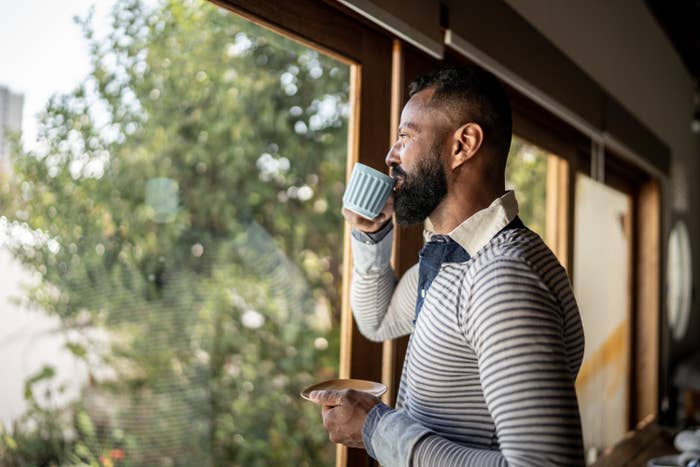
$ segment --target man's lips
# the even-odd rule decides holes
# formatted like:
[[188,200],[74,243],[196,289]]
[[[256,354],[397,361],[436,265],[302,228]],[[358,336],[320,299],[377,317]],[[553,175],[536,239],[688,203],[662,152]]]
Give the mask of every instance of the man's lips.
[[391,177],[396,178],[400,176],[405,176],[405,171],[397,164],[392,164],[390,168],[390,171]]
[[396,165],[391,165],[391,176],[395,181],[394,187],[394,191],[400,189],[404,182],[405,176],[405,172],[400,166]]

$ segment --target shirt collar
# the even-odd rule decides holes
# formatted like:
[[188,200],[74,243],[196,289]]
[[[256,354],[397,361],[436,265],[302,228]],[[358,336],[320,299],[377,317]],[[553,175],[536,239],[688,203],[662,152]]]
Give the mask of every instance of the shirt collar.
[[[511,222],[519,214],[518,204],[514,192],[510,189],[502,196],[493,201],[490,206],[475,213],[450,232],[448,236],[458,243],[473,257],[480,250],[499,232]],[[429,218],[425,221],[424,238],[427,243],[434,234],[434,227]]]

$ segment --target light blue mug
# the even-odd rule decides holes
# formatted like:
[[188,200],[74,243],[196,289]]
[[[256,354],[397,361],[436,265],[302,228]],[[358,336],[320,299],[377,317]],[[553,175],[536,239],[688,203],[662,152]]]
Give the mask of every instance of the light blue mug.
[[395,183],[395,179],[366,165],[360,163],[356,163],[352,172],[343,197],[343,206],[351,211],[356,213],[361,216],[371,220],[378,216],[384,207],[393,189]]

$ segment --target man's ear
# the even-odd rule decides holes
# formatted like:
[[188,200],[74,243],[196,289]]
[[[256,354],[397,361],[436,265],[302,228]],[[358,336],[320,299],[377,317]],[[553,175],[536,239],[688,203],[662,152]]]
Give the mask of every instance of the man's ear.
[[450,168],[453,170],[460,166],[473,157],[478,152],[482,145],[484,136],[481,126],[473,122],[465,124],[457,129],[453,134],[453,142],[452,147]]

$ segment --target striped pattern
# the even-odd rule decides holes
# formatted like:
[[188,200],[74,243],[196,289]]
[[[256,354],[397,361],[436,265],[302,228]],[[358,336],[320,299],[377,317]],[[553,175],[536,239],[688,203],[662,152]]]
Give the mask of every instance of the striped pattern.
[[395,180],[387,175],[376,170],[368,166],[357,163],[354,168],[346,190],[343,197],[343,206],[369,219],[373,219],[381,212],[391,193]]
[[539,236],[524,227],[500,233],[467,262],[444,264],[429,289],[415,329],[412,325],[418,279],[417,266],[412,267],[398,283],[388,264],[368,270],[355,269],[351,292],[353,312],[361,332],[370,339],[380,341],[412,333],[402,375],[397,404],[413,420],[435,433],[422,439],[413,451],[413,466],[504,466],[583,465],[582,436],[574,383],[583,356],[584,338],[577,305],[565,271]]

